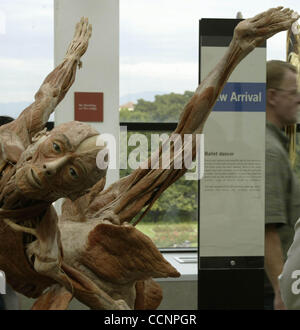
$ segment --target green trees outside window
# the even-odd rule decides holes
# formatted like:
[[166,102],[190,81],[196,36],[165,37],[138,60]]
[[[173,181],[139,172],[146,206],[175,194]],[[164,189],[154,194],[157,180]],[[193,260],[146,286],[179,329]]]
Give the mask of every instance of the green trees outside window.
[[[136,227],[149,236],[159,248],[182,248],[197,247],[197,231],[198,193],[198,181],[194,180],[186,180],[184,176],[166,190],[153,206],[151,210]],[[187,91],[183,94],[177,94],[173,93],[155,96],[155,100],[152,102],[139,99],[133,110],[124,108],[120,110],[120,122],[151,123],[171,123],[178,122],[179,117],[185,105],[190,99],[194,92]],[[166,134],[170,135],[171,131],[127,131],[127,143],[122,142],[120,152],[122,157],[127,150],[128,157],[139,145],[129,146],[128,141],[133,134],[142,134],[147,138],[148,144],[148,150],[144,156],[145,159],[151,154],[151,135],[155,134],[161,137]],[[120,177],[128,175],[133,170],[128,164],[127,168],[120,170]],[[141,161],[139,152],[137,154],[137,162]]]

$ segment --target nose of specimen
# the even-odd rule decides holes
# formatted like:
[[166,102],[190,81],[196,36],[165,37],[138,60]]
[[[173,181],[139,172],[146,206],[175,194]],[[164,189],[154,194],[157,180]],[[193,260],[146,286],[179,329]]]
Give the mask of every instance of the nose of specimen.
[[47,162],[44,163],[43,166],[44,173],[49,177],[51,177],[57,173],[67,162],[69,158],[68,156],[64,156],[55,160]]

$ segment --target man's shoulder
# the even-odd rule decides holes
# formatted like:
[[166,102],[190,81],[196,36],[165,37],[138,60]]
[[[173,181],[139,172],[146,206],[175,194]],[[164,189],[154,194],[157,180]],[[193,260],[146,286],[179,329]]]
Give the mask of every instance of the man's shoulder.
[[267,129],[266,132],[266,154],[269,154],[274,156],[278,156],[282,157],[283,156],[287,157],[287,151],[282,142],[276,134],[275,135],[273,131]]
[[276,158],[278,157],[281,158],[287,158],[288,156],[287,150],[285,149],[279,141],[272,139],[270,139],[266,138],[266,155],[269,156]]

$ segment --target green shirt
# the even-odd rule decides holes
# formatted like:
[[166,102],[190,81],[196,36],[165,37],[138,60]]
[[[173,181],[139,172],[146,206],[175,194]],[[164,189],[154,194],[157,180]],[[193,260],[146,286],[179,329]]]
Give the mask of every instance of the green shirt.
[[[278,224],[278,232],[281,240],[284,257],[286,259],[287,252],[293,240],[294,234],[294,226],[300,215],[300,185],[299,181],[291,167],[288,152],[288,139],[282,131],[271,123],[267,122],[266,129],[266,160],[265,177],[265,224]],[[270,285],[265,282],[265,291]]]

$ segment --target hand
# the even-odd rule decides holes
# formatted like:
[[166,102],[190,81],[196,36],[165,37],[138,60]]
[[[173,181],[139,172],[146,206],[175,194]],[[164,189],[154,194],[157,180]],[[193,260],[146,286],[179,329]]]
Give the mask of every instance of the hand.
[[289,9],[290,8],[283,9],[283,7],[278,7],[276,8],[272,8],[267,11],[257,15],[253,18],[247,19],[239,23],[236,28],[234,34],[243,50],[251,50],[278,32],[286,30],[300,17],[294,11]]
[[82,17],[80,21],[76,25],[75,31],[73,39],[70,44],[66,53],[65,57],[75,57],[78,61],[82,55],[86,52],[88,45],[88,43],[92,33],[92,26],[88,23],[88,19],[83,17]]

